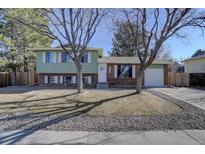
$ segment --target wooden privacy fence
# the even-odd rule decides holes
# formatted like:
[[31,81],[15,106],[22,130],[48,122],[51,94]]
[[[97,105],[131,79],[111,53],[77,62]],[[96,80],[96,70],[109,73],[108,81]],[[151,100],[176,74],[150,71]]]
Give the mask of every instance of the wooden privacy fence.
[[10,79],[9,73],[4,72],[0,72],[0,87],[5,87],[10,85],[10,81],[9,83]]
[[38,74],[36,72],[32,71],[28,72],[16,72],[16,80],[15,78],[15,74],[14,72],[6,73],[0,73],[0,87],[6,86],[19,85],[33,85],[38,83]]
[[169,72],[168,75],[168,85],[170,85],[180,87],[188,87],[190,83],[189,74],[187,73],[183,73]]

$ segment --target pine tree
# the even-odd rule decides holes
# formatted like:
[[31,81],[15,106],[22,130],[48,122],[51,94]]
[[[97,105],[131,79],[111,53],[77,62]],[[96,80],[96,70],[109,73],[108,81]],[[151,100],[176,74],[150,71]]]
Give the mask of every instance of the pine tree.
[[[133,38],[130,38],[131,29],[129,28],[128,23],[124,22],[125,23],[120,23],[120,24],[115,26],[117,26],[117,29],[115,33],[114,34],[114,38],[112,39],[112,43],[113,47],[109,53],[110,56],[136,56],[136,53],[134,49],[134,42]],[[139,47],[141,44],[142,43],[138,43]]]

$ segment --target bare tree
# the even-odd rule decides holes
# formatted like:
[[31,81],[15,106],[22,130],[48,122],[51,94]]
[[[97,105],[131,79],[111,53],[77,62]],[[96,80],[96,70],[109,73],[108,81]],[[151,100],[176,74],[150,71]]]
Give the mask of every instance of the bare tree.
[[[109,11],[109,9],[84,9],[80,8],[76,9],[69,8],[69,9],[62,8],[58,8],[54,9],[52,8],[50,9],[43,9],[41,10],[41,14],[47,18],[50,24],[49,26],[42,24],[37,23],[39,22],[34,21],[31,23],[27,23],[26,21],[19,18],[18,21],[34,29],[43,35],[49,36],[51,38],[57,41],[64,51],[67,52],[70,57],[74,63],[76,67],[77,73],[77,89],[78,93],[82,93],[83,91],[82,71],[82,67],[81,60],[83,56],[88,45],[96,32],[96,30],[103,18]],[[69,46],[72,50],[68,50],[67,46]]]
[[[185,36],[182,30],[187,27],[198,27],[202,29],[202,32],[205,25],[204,18],[203,14],[201,14],[195,10],[186,8],[184,9],[172,9],[168,8],[162,9],[154,8],[156,9],[148,9],[145,8],[141,9],[123,9],[124,18],[121,18],[122,22],[128,22],[131,30],[129,34],[130,38],[133,38],[135,43],[134,48],[135,52],[136,52],[140,62],[140,66],[138,72],[137,70],[136,92],[139,93],[141,92],[143,78],[145,69],[150,66],[157,56],[158,53],[163,45],[170,37],[175,36],[179,37],[183,39]],[[138,46],[139,42],[142,42],[142,47]],[[143,37],[138,37],[140,33]]]

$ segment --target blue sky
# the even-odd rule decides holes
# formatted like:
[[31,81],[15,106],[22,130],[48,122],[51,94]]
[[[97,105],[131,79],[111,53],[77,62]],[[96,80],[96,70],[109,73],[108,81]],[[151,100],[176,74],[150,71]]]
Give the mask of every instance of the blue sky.
[[[187,34],[187,39],[183,41],[182,41],[178,38],[174,37],[170,38],[166,43],[166,45],[171,53],[172,56],[177,59],[180,60],[180,58],[184,59],[189,57],[198,49],[205,49],[205,36],[203,36],[201,35],[201,31],[196,29],[188,29],[184,32]],[[99,47],[104,49],[104,55],[105,55],[109,54],[107,52],[111,50],[112,46],[112,40],[113,34],[107,29],[99,29],[101,30],[97,32],[92,41],[90,44],[90,46]]]
[[[185,58],[190,58],[194,52],[198,49],[205,49],[205,36],[202,36],[200,29],[192,28],[187,29],[183,30],[183,34],[186,34],[187,37],[185,41],[184,39],[183,41],[178,38],[174,36],[167,40],[165,46],[170,52],[172,57],[178,60],[187,59]],[[112,26],[112,18],[108,18],[102,22],[91,41],[89,45],[91,47],[103,48],[104,50],[104,56],[106,56],[108,55],[108,51],[111,51],[112,45],[113,31],[107,25]]]

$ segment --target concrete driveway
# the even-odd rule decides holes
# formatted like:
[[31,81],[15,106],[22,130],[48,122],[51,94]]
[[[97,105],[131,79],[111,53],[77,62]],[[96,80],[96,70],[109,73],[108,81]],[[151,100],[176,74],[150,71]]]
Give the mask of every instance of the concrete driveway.
[[167,95],[172,97],[183,101],[191,104],[192,105],[193,105],[202,109],[205,110],[205,90],[202,90],[190,88],[153,88],[150,90],[153,90]]

